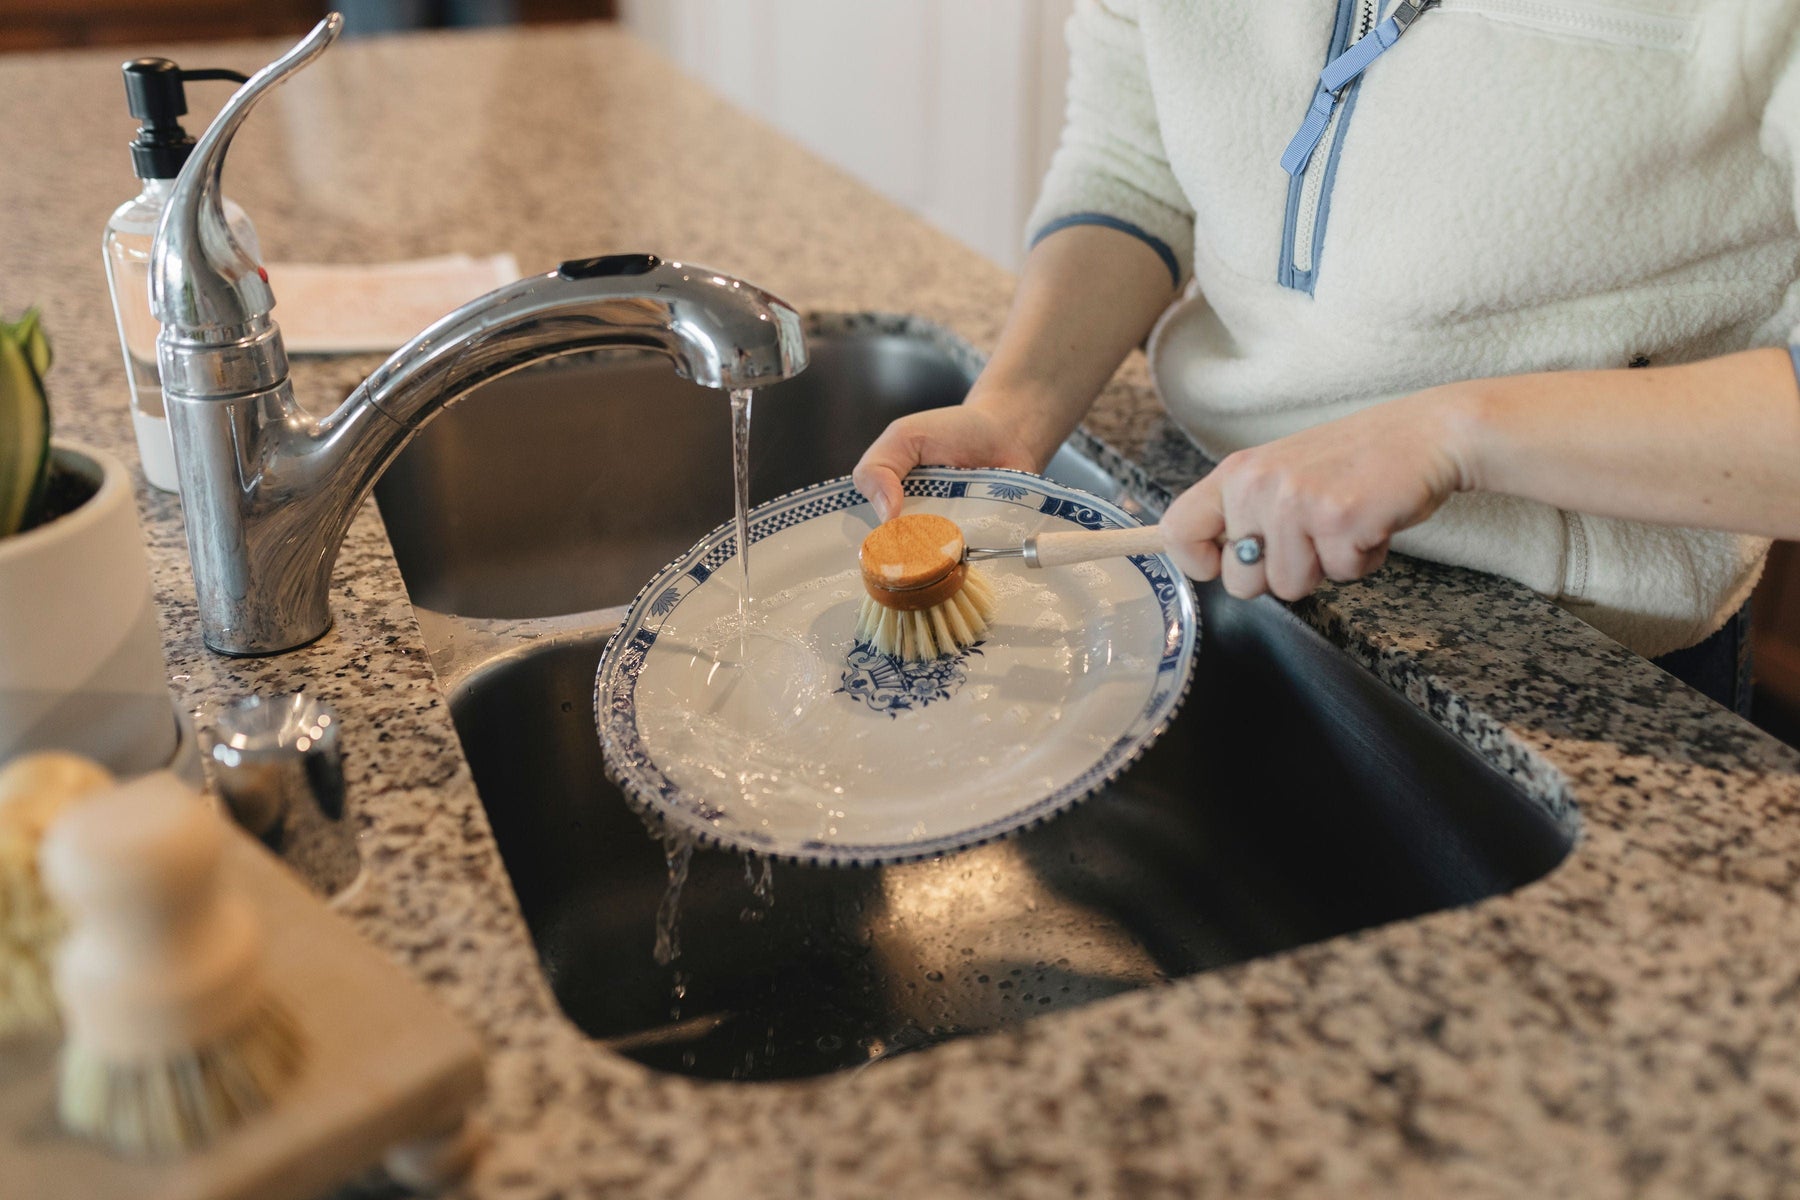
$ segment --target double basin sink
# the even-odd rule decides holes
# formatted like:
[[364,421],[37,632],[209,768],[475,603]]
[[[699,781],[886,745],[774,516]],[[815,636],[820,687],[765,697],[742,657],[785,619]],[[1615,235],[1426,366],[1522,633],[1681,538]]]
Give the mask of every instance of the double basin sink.
[[[1272,600],[1240,603],[1213,586],[1199,589],[1203,633],[1193,687],[1178,719],[1143,759],[1107,790],[1061,818],[1010,839],[930,861],[872,869],[774,868],[713,849],[695,852],[677,907],[680,956],[662,965],[652,953],[670,879],[663,847],[606,778],[591,711],[595,671],[606,641],[642,583],[731,513],[729,426],[723,395],[679,381],[661,359],[629,350],[560,361],[487,384],[423,431],[375,491],[480,795],[547,978],[566,1015],[592,1039],[656,1069],[715,1079],[755,1080],[826,1074],[1188,975],[1508,891],[1543,875],[1568,853],[1574,834],[1477,755]],[[961,400],[980,364],[966,346],[918,321],[821,318],[808,331],[813,362],[801,376],[757,394],[752,439],[752,503],[849,471],[863,448],[895,416]],[[1067,446],[1048,474],[1114,499],[1119,485]]]

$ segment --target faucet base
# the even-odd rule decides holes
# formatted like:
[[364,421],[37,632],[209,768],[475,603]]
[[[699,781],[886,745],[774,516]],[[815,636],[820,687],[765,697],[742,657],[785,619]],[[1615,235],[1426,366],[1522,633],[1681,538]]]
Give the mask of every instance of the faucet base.
[[331,631],[333,623],[329,621],[326,626],[318,632],[287,645],[273,646],[238,647],[217,644],[203,633],[202,642],[207,650],[222,657],[235,658],[256,658],[281,654],[300,649],[317,641]]

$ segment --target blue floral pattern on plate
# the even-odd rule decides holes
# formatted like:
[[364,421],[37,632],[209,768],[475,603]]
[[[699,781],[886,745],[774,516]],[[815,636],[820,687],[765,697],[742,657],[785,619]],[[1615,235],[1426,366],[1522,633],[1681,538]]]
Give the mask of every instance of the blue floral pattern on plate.
[[955,654],[922,662],[905,662],[877,651],[867,643],[857,642],[849,653],[839,686],[833,693],[845,695],[875,711],[892,717],[952,697],[968,679],[967,658],[982,653],[979,642]]

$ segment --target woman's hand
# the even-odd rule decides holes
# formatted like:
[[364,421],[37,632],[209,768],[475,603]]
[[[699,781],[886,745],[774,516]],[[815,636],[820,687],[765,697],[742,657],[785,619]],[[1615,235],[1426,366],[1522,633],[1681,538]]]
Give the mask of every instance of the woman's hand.
[[[1206,477],[1177,498],[1162,519],[1171,557],[1192,578],[1204,581],[1220,576],[1231,595],[1246,598],[1268,591],[1287,601],[1305,597],[1325,579],[1348,581],[1371,573],[1384,563],[1391,536],[1428,518],[1452,493],[1472,486],[1463,441],[1465,393],[1457,384],[1386,402],[1345,418],[1229,455]],[[1262,560],[1248,566],[1237,559],[1229,543],[1251,535],[1263,538]]]
[[852,472],[856,487],[871,501],[880,519],[885,521],[900,513],[902,496],[901,480],[919,464],[961,467],[1003,467],[1037,472],[1044,464],[1021,435],[1017,424],[978,404],[968,403],[916,413],[894,420],[865,452]]

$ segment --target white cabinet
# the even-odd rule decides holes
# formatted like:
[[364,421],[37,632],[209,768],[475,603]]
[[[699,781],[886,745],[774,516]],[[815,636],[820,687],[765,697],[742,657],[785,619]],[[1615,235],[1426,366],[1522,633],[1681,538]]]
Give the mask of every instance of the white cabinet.
[[1061,29],[1074,0],[625,0],[619,13],[625,26],[675,60],[684,70],[879,191],[1011,269],[1022,254],[1023,224],[1060,131],[1067,60]]

